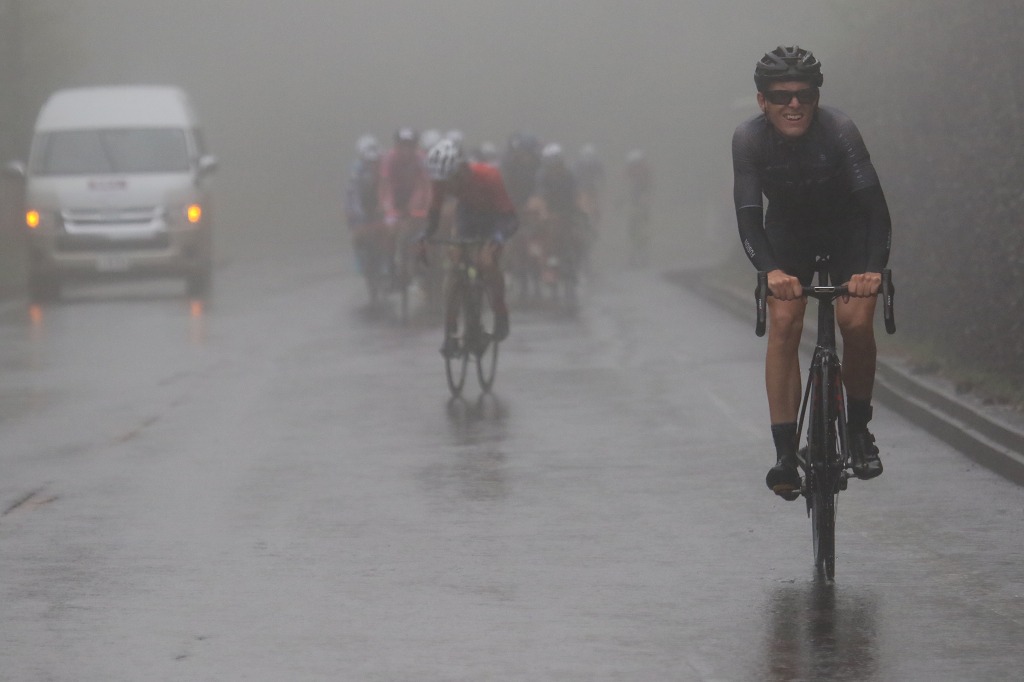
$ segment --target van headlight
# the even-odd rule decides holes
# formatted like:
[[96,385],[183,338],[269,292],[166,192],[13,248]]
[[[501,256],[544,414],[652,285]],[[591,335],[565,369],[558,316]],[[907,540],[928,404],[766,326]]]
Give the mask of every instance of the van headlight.
[[163,218],[169,223],[190,226],[195,226],[201,223],[203,218],[203,212],[202,205],[196,202],[176,206],[163,212]]
[[49,212],[40,211],[35,209],[27,209],[24,216],[25,224],[31,231],[60,229],[62,223],[60,214]]

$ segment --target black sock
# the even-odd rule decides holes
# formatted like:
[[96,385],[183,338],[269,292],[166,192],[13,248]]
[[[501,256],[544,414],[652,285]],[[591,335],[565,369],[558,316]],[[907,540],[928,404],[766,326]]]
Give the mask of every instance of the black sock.
[[790,423],[772,424],[771,427],[772,435],[776,450],[778,459],[789,459],[796,455],[797,435],[797,422]]
[[847,406],[847,429],[852,432],[866,430],[868,422],[871,420],[873,411],[870,399],[866,400],[849,398]]

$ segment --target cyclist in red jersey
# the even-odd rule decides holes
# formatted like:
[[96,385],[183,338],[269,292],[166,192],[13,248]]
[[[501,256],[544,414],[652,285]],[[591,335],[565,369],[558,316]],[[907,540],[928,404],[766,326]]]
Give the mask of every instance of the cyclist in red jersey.
[[[457,200],[456,217],[456,236],[460,239],[480,239],[489,241],[478,253],[477,267],[488,288],[492,307],[496,315],[494,335],[498,341],[504,340],[509,332],[509,316],[505,296],[504,274],[499,266],[503,243],[518,229],[518,220],[514,206],[506,190],[500,170],[488,164],[467,162],[455,141],[444,139],[429,151],[427,158],[427,168],[433,181],[432,195],[426,232],[420,239],[420,250],[424,254],[425,242],[438,230],[442,206],[446,197],[451,196]],[[445,320],[446,332],[453,332],[457,321],[450,317]],[[446,299],[453,293],[453,287],[446,285]],[[449,300],[448,311],[454,313],[453,301]]]
[[413,129],[404,126],[396,132],[392,149],[382,158],[379,187],[380,203],[385,213],[385,219],[390,226],[403,219],[425,217],[430,198],[430,179],[426,172],[417,145],[419,137]]

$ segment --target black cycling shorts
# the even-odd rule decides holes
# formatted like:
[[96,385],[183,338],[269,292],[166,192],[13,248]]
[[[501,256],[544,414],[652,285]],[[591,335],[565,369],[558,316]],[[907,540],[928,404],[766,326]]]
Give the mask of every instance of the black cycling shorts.
[[819,227],[815,230],[792,224],[770,223],[765,225],[765,232],[773,253],[782,270],[788,274],[797,277],[804,286],[811,286],[815,271],[816,256],[827,256],[829,260],[829,275],[831,284],[846,284],[853,275],[865,273],[868,260],[868,245],[866,220],[853,219],[844,223]]

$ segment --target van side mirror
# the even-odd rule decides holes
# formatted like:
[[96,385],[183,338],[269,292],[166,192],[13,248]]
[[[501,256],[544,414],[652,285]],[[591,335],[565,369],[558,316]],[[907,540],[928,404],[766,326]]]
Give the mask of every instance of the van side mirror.
[[27,168],[23,161],[13,160],[6,163],[4,167],[4,174],[19,179],[25,179],[27,175]]
[[210,174],[216,170],[218,166],[218,159],[212,155],[204,155],[199,159],[198,168],[200,175]]

